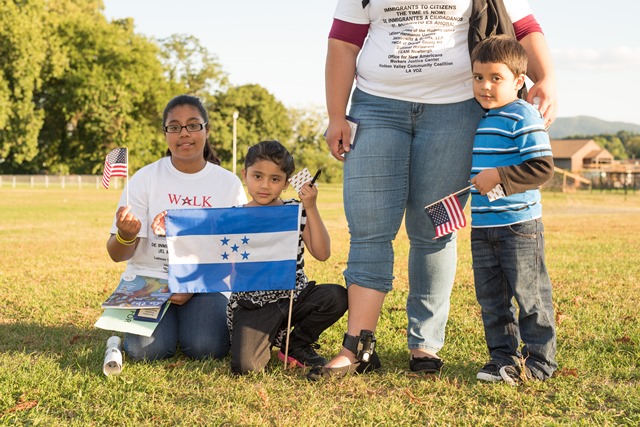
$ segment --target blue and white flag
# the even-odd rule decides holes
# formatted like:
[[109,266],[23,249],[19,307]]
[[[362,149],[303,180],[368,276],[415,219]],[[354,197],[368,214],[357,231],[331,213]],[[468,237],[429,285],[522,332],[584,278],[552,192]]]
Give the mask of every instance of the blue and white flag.
[[168,280],[170,293],[192,293],[232,291],[237,292],[264,290],[286,290],[295,289],[297,252],[299,236],[300,205],[196,209],[171,209],[165,218],[169,264]]

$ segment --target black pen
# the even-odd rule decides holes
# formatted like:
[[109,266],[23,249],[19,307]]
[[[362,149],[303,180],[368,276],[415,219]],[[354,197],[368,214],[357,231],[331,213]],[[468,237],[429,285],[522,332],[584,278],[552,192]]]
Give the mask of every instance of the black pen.
[[319,169],[316,173],[312,180],[311,179],[310,184],[312,187],[320,175],[321,173],[321,169]]

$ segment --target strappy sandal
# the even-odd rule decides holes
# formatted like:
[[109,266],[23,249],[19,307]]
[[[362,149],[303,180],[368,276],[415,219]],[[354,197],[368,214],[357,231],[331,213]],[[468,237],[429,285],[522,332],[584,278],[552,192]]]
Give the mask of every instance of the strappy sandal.
[[327,367],[323,366],[319,367],[314,367],[307,373],[307,379],[311,381],[318,381],[331,378],[341,378],[350,374],[362,374],[371,372],[382,367],[381,363],[376,352],[374,351],[369,361],[367,362],[358,361],[348,365],[340,367]]

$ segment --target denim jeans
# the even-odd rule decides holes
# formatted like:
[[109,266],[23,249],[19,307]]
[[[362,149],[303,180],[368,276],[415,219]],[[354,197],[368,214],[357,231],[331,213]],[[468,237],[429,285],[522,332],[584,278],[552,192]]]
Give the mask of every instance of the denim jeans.
[[[408,330],[408,347],[438,351],[444,343],[445,329],[449,311],[449,301],[456,270],[456,235],[452,234],[436,239],[433,225],[424,210],[425,206],[468,185],[474,135],[483,110],[474,99],[458,103],[438,105],[416,103],[373,96],[357,89],[352,94],[350,115],[360,121],[352,150],[345,155],[344,174],[344,205],[350,233],[350,249],[347,267],[344,273],[347,285],[353,284],[387,293],[392,287],[394,258],[393,243],[406,212],[406,228],[410,243],[409,261],[409,294],[407,302]],[[467,195],[463,195],[460,202],[465,203]]]
[[[233,314],[233,329],[231,353],[231,370],[237,374],[246,374],[250,372],[258,372],[264,369],[271,357],[271,349],[279,330],[286,327],[289,310],[289,299],[281,299],[258,308],[241,306],[241,301]],[[315,285],[311,281],[308,286],[293,304],[291,319],[293,329],[289,337],[289,350],[317,342],[321,333],[342,317],[347,309],[347,292],[345,288],[336,284]],[[283,353],[284,348],[286,337],[283,341]]]
[[228,353],[230,346],[230,341],[228,329],[226,322],[226,307],[228,299],[225,295],[218,293],[203,293],[195,295],[184,305],[171,304],[150,338],[131,334],[125,334],[124,347],[127,357],[136,360],[155,360],[174,356],[178,346],[186,356],[197,359],[206,357],[223,358]]
[[[552,301],[552,287],[545,264],[544,255],[544,229],[541,219],[536,219],[508,226],[485,228],[473,228],[471,232],[473,265],[476,295],[481,308],[486,340],[491,359],[502,365],[514,364],[513,357],[523,357],[535,377],[543,380],[549,378],[557,367],[555,360],[556,342],[554,311]],[[519,310],[517,318],[514,297]],[[520,353],[519,349],[521,339],[524,344]]]

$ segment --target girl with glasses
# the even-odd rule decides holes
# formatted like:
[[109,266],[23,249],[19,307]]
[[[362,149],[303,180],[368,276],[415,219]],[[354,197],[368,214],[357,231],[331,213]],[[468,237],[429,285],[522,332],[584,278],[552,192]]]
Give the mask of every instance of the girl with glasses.
[[[167,279],[168,261],[165,237],[154,235],[151,225],[155,216],[168,209],[187,208],[229,207],[243,204],[247,201],[242,184],[237,176],[219,166],[220,162],[208,141],[209,129],[207,112],[198,98],[187,95],[180,95],[171,100],[165,108],[163,115],[163,127],[168,149],[165,157],[140,169],[128,181],[128,188],[123,191],[107,243],[107,251],[115,262],[127,261],[125,273]],[[146,359],[152,360],[170,357],[176,354],[178,348],[187,356],[193,358],[223,358],[229,351],[230,341],[226,320],[227,295],[219,293],[204,293],[200,294],[173,294],[170,299],[171,303],[151,337],[125,334],[124,349],[128,357],[134,360]]]

